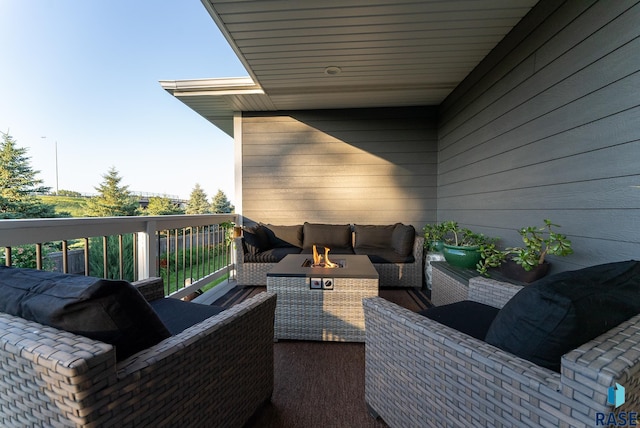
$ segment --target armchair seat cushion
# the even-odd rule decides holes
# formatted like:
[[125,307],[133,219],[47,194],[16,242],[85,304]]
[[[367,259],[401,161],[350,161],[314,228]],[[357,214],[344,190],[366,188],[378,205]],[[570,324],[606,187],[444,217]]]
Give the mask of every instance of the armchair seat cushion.
[[425,309],[419,312],[423,315],[442,324],[480,340],[484,340],[491,325],[498,313],[500,309],[485,304],[473,301],[462,301],[454,303]]
[[640,312],[640,261],[626,261],[595,266],[575,271],[569,271],[543,278],[522,289],[506,304],[496,317],[487,334],[485,341],[502,349],[539,365],[556,371],[560,370],[562,355],[593,339]]
[[114,345],[116,349],[116,359],[121,360],[139,351],[154,345],[171,336],[169,331],[146,300],[133,285],[125,281],[107,280],[91,277],[30,269],[5,267],[0,265],[0,311],[29,320]]
[[168,329],[172,335],[178,334],[186,329],[222,312],[224,308],[213,305],[207,305],[184,301],[173,298],[162,298],[150,302],[151,306]]

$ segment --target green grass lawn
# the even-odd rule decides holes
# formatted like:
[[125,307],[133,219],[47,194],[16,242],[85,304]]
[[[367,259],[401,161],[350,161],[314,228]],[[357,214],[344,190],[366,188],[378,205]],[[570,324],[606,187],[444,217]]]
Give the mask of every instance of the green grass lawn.
[[70,213],[72,217],[85,217],[85,209],[87,198],[81,197],[73,197],[49,195],[42,195],[44,196],[39,196],[40,200],[46,204],[53,205],[56,213]]
[[[179,260],[178,269],[175,269],[175,263],[172,257],[167,264],[166,255],[160,257],[161,263],[160,274],[164,281],[166,294],[168,286],[168,295],[184,287],[185,279],[192,278],[197,279],[222,268],[229,263],[230,254],[215,255],[213,250],[208,258],[209,264],[207,258],[197,261],[194,260],[190,266],[188,260],[183,268],[183,260],[178,253]],[[214,287],[228,278],[228,273],[224,276],[208,284],[201,288],[202,291],[206,291]],[[166,268],[168,263],[169,269]]]

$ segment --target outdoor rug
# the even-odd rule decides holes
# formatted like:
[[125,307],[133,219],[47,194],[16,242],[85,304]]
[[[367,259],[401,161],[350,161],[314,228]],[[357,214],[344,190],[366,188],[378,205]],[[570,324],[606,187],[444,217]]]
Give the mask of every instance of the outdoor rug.
[[[400,289],[396,288],[383,288],[378,291],[380,297],[404,307],[412,311],[417,312],[428,307],[433,306],[427,295],[422,290],[413,288],[409,289],[405,288]],[[215,301],[213,304],[227,308],[241,302],[246,299],[251,297],[258,293],[266,291],[266,287],[235,287],[228,292],[222,297]]]
[[[250,428],[282,428],[339,427],[378,428],[388,426],[381,420],[372,418],[368,413],[364,396],[365,345],[361,343],[294,341],[284,340],[274,343],[274,390],[271,401],[258,410],[246,426]],[[422,291],[413,289],[380,289],[379,296],[416,312],[433,305]],[[215,302],[216,305],[230,307],[258,293],[265,291],[266,287],[237,287]]]

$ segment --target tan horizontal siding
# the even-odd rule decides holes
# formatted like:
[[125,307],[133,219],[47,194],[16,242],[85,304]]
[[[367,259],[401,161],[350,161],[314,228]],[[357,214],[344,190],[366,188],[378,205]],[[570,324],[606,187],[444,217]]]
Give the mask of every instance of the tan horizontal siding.
[[242,120],[242,161],[243,213],[247,220],[281,224],[297,224],[305,222],[380,224],[403,222],[420,228],[427,222],[435,220],[437,181],[437,138],[435,108],[391,108],[387,109],[323,110],[287,113],[244,113]]

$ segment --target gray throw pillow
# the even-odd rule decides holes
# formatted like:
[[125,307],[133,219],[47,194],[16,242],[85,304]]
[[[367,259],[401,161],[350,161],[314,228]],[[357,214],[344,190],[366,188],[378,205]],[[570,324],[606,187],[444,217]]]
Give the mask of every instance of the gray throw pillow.
[[394,228],[392,235],[392,247],[396,253],[400,255],[405,257],[410,255],[413,251],[413,247],[416,234],[415,229],[412,225],[405,225],[401,223],[397,223]]
[[347,249],[353,252],[351,225],[320,224],[304,223],[303,234],[304,238],[303,249],[308,250],[312,249],[313,245],[327,247],[333,250],[343,250]]

